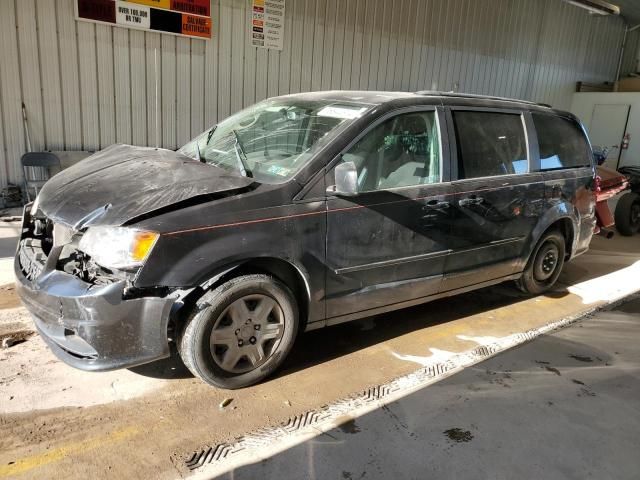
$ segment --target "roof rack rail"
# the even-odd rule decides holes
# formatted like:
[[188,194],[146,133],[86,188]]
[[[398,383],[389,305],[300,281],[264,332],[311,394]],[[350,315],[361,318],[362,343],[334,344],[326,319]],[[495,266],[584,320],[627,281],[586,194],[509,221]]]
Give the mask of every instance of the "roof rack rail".
[[552,108],[552,106],[548,104],[522,100],[504,97],[480,95],[474,94],[451,92],[434,91],[426,90],[422,90],[414,92],[419,95],[426,95],[448,97],[464,98],[477,99],[484,99],[501,101],[514,102],[531,105],[534,105],[548,108]]

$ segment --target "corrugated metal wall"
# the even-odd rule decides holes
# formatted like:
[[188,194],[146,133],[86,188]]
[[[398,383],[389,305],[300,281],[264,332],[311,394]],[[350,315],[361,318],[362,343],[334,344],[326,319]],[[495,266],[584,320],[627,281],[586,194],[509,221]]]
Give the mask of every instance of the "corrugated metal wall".
[[[0,153],[0,184],[22,181],[19,159],[25,148],[20,102],[26,103],[33,149],[93,150],[118,142],[175,148],[208,126],[249,104],[266,97],[292,92],[326,89],[366,89],[399,90],[440,89],[532,99],[568,108],[576,81],[611,81],[615,73],[624,24],[619,18],[593,16],[560,0],[287,0],[285,48],[280,52],[252,48],[248,38],[250,0],[212,0],[214,40],[202,41],[74,21],[73,0],[0,0]],[[156,77],[159,85],[159,111],[156,117],[155,88]],[[156,136],[156,118],[161,132]]]
[[636,72],[638,60],[638,55],[640,52],[640,29],[632,31],[628,34],[621,71],[622,75],[632,72]]

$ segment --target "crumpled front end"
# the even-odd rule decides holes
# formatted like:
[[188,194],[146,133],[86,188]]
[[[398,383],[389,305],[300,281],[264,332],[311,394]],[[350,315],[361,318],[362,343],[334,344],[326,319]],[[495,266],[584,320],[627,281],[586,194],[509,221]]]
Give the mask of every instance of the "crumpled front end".
[[133,288],[133,276],[101,269],[77,249],[79,235],[64,225],[55,224],[45,217],[32,218],[26,206],[22,234],[14,264],[18,294],[33,317],[39,333],[57,356],[70,365],[85,370],[100,371],[135,366],[169,356],[169,349],[167,333],[171,312],[177,298],[165,290],[151,290],[139,291]]

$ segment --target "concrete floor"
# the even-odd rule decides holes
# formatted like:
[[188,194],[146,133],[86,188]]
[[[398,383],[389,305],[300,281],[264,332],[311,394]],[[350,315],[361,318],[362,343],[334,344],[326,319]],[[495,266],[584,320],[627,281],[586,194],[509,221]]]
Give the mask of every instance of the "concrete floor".
[[[239,391],[229,392],[210,388],[193,379],[176,358],[136,369],[136,373],[127,370],[100,374],[77,371],[56,360],[37,336],[6,350],[0,350],[0,478],[176,478],[190,475],[184,462],[195,451],[269,425],[276,425],[291,417],[417,370],[421,359],[467,351],[477,346],[480,338],[504,338],[568,316],[575,316],[639,287],[640,243],[636,238],[617,237],[610,241],[595,237],[590,252],[567,265],[557,289],[545,296],[528,299],[507,285],[487,289],[409,309],[313,332],[302,336],[280,374],[265,383]],[[0,326],[25,315],[9,285],[0,294]],[[463,422],[451,422],[453,427],[473,430]],[[361,474],[352,467],[343,471],[356,478]],[[218,405],[227,397],[233,400],[222,410]],[[505,395],[513,389],[501,387]]]
[[572,326],[506,352],[362,417],[356,419],[262,462],[237,469],[219,478],[236,479],[390,479],[509,479],[518,478],[571,479],[637,479],[640,471],[640,402],[640,349],[640,295],[614,310],[599,313]]

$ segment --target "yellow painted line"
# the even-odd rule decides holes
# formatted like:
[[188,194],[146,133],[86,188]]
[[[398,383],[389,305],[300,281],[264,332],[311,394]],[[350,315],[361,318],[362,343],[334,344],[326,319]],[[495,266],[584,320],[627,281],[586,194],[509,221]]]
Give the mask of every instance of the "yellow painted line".
[[26,472],[35,468],[50,464],[61,460],[71,455],[88,451],[106,445],[104,444],[115,443],[138,433],[137,427],[128,427],[127,428],[114,431],[105,436],[98,437],[79,442],[70,443],[64,446],[48,451],[44,453],[23,458],[12,464],[0,466],[0,478],[5,478],[22,473]]

